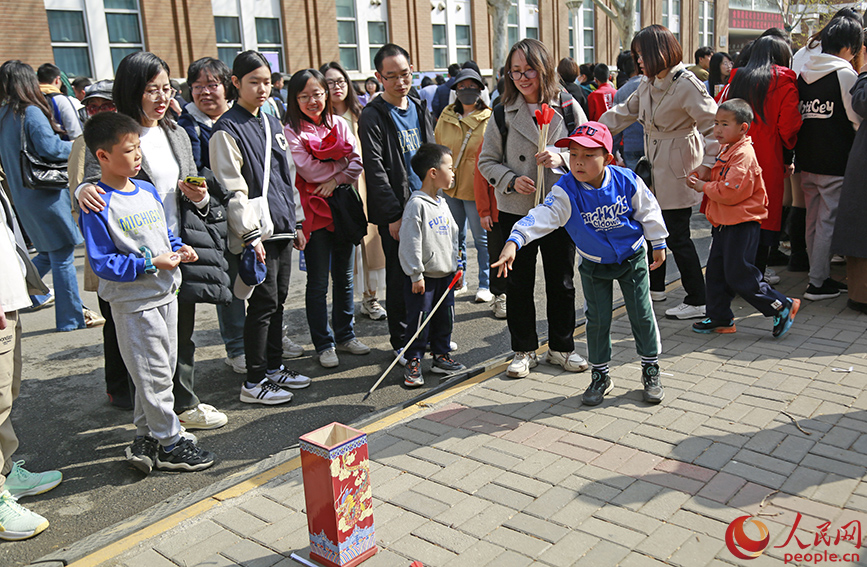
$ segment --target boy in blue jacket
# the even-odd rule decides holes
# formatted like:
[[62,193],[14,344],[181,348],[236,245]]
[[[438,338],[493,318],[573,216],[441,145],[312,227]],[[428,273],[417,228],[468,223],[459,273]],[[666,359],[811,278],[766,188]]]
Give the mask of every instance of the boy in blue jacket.
[[118,113],[101,113],[91,118],[85,126],[84,137],[87,147],[100,162],[101,178],[98,184],[104,191],[105,209],[79,217],[89,262],[99,280],[99,295],[111,305],[120,351],[135,386],[134,417],[137,437],[125,451],[127,461],[147,474],[155,467],[163,470],[194,471],[206,469],[215,463],[214,455],[199,448],[190,434],[183,432],[173,406],[172,380],[177,359],[177,295],[181,281],[180,262],[195,262],[198,258],[195,251],[175,237],[167,226],[162,202],[154,186],[146,182],[132,179],[141,168],[140,125],[128,116]]
[[[643,181],[631,170],[612,165],[612,137],[607,127],[599,122],[585,122],[571,136],[555,142],[557,147],[569,147],[570,173],[563,175],[543,202],[516,223],[498,261],[491,266],[498,267],[500,276],[506,275],[520,247],[561,227],[565,227],[583,259],[579,268],[586,304],[586,327],[589,361],[592,367],[591,383],[583,395],[583,404],[597,406],[613,387],[608,368],[611,355],[610,327],[612,318],[613,280],[619,281],[638,352],[642,361],[642,380],[644,387],[644,401],[657,404],[665,397],[659,378],[658,354],[661,348],[658,330],[650,299],[649,272],[661,265],[665,258],[665,240],[668,235],[658,203]],[[644,247],[646,241],[653,249],[653,263],[648,267]]]

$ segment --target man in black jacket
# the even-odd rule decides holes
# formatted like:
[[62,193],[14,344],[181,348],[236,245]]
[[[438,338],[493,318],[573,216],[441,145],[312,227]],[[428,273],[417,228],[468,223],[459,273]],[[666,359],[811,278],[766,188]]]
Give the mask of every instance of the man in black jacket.
[[391,343],[394,349],[402,349],[404,340],[405,305],[403,296],[404,276],[398,257],[399,233],[404,206],[413,190],[420,189],[422,183],[409,166],[410,160],[421,144],[434,141],[432,121],[426,105],[419,99],[409,95],[412,81],[412,69],[407,51],[394,44],[387,44],[378,51],[374,59],[377,79],[384,85],[384,92],[364,108],[359,120],[359,138],[367,186],[367,201],[369,221],[377,225],[382,239],[382,246],[386,261],[386,305]]

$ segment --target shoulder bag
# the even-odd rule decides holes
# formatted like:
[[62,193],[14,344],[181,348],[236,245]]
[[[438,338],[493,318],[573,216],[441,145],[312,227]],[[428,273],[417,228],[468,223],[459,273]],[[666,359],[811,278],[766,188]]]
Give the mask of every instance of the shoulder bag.
[[67,162],[49,162],[44,160],[28,146],[23,115],[21,121],[21,141],[20,162],[22,181],[25,187],[34,190],[59,191],[68,186],[68,179]]

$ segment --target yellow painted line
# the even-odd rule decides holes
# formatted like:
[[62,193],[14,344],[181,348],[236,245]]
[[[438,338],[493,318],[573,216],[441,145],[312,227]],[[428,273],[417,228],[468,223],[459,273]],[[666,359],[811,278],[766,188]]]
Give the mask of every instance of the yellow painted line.
[[[184,521],[207,511],[227,500],[235,498],[263,485],[273,479],[298,469],[302,464],[299,456],[288,461],[179,511],[70,564],[69,567],[95,567],[120,555],[148,539],[159,535],[175,527]],[[382,418],[362,428],[365,433],[370,434],[398,423],[438,403],[465,391],[471,387],[505,371],[509,362],[503,362],[441,393]],[[625,307],[622,306],[612,312],[612,318],[625,314]],[[575,331],[574,336],[578,337],[584,334],[584,325]],[[667,291],[676,288],[679,284],[679,280],[667,286]],[[537,356],[547,352],[547,346],[537,349]]]

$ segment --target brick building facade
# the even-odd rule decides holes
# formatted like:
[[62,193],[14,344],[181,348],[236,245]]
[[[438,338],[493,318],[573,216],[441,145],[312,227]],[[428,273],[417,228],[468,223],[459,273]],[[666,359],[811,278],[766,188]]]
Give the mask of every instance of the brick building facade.
[[[35,66],[51,60],[70,73],[102,78],[110,77],[119,60],[131,51],[145,49],[157,53],[169,63],[174,77],[183,77],[189,63],[202,56],[218,56],[230,63],[235,53],[248,48],[268,53],[271,60],[284,73],[334,60],[341,61],[355,79],[372,75],[372,54],[385,42],[399,43],[409,51],[416,71],[442,71],[450,63],[472,58],[489,74],[492,67],[491,25],[485,0],[19,0],[6,6],[0,25],[0,60],[19,58]],[[507,28],[510,43],[521,37],[537,37],[551,49],[556,59],[570,55],[579,63],[587,61],[613,63],[619,50],[619,37],[613,23],[588,0],[570,10],[565,0],[513,0]],[[729,0],[641,0],[636,14],[637,28],[659,22],[673,30],[682,42],[687,63],[697,47],[711,43],[715,50],[727,50],[729,30]]]

